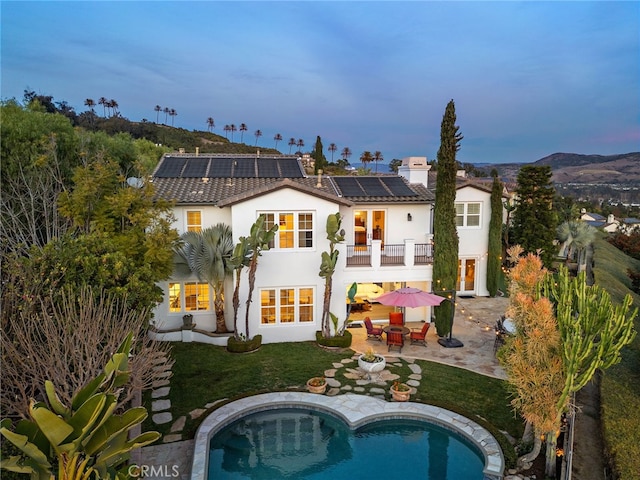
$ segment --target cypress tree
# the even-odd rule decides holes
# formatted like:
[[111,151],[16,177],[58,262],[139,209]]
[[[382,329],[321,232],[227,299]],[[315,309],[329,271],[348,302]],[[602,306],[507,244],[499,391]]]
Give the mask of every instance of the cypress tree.
[[501,263],[502,245],[501,241],[502,235],[502,219],[503,215],[502,194],[502,183],[498,178],[497,170],[493,169],[491,173],[493,177],[493,182],[490,202],[491,206],[491,215],[489,229],[487,276],[487,288],[491,297],[495,297],[498,290],[501,267]]
[[320,136],[317,136],[315,147],[313,152],[314,164],[314,174],[318,174],[319,169],[324,169],[327,163],[326,159],[323,153],[323,147]]
[[535,253],[539,250],[544,264],[547,268],[551,267],[557,249],[554,245],[557,225],[557,216],[553,207],[553,202],[555,191],[551,182],[552,171],[550,166],[525,165],[520,170],[517,177],[516,198],[516,207],[513,218],[513,226],[511,240],[511,245],[519,244],[528,253]]
[[[437,173],[434,218],[434,247],[433,288],[435,292],[450,291],[455,291],[458,271],[458,255],[459,239],[456,226],[455,198],[456,194],[456,153],[460,148],[459,143],[463,137],[458,131],[459,127],[455,125],[456,119],[454,100],[450,100],[446,108],[441,125],[441,144],[437,154]],[[450,302],[443,302],[439,307],[435,308],[435,321],[437,334],[442,337],[449,335],[454,305]]]

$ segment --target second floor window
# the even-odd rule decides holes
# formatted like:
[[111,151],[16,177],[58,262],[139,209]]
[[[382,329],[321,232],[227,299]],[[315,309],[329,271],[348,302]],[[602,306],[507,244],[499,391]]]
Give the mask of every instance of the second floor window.
[[481,203],[455,203],[456,215],[456,227],[480,227]]
[[268,247],[275,249],[299,249],[312,248],[314,245],[314,227],[313,214],[310,212],[269,212],[260,214],[266,217],[265,225],[268,230],[276,223],[279,227],[274,239]]
[[198,232],[202,231],[202,211],[186,211],[186,231],[194,231]]

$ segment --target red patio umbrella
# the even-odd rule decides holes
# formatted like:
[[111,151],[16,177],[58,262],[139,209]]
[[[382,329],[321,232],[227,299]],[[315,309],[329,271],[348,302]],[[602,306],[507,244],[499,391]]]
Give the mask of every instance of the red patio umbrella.
[[381,295],[374,300],[384,305],[392,306],[411,307],[434,306],[438,306],[446,298],[412,287],[404,287]]

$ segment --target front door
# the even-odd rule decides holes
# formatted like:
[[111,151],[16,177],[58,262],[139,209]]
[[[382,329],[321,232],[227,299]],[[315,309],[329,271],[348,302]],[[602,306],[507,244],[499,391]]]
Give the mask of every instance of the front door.
[[476,259],[464,258],[458,260],[458,271],[456,289],[459,294],[471,294],[475,293]]

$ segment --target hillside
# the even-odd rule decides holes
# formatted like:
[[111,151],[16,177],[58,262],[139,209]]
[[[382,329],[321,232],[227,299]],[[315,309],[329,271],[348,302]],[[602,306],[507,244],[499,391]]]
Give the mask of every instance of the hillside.
[[[555,153],[531,163],[533,165],[551,165],[553,175],[551,180],[555,183],[608,184],[615,184],[622,185],[627,184],[637,186],[640,182],[640,151],[631,153],[612,155],[584,155],[572,153]],[[492,167],[497,169],[500,176],[507,181],[515,181],[518,172],[524,164],[520,163],[506,164],[483,165],[484,171],[490,171]]]

